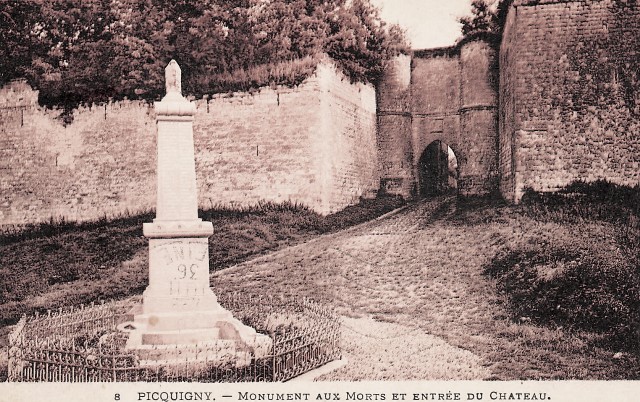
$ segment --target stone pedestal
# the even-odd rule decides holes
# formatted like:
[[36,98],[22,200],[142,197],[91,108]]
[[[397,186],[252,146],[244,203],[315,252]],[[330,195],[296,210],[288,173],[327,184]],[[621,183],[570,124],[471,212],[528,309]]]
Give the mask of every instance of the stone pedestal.
[[143,365],[170,365],[198,361],[206,361],[220,364],[231,363],[240,366],[248,364],[253,357],[258,358],[270,353],[272,342],[270,338],[241,323],[219,304],[209,285],[209,267],[208,238],[213,232],[212,224],[197,218],[197,196],[192,123],[195,112],[195,106],[180,94],[180,70],[174,60],[166,68],[167,95],[155,105],[157,115],[158,181],[157,208],[155,221],[143,225],[144,235],[149,238],[149,285],[144,293],[141,311],[136,312],[133,322],[123,326],[130,331],[127,348],[137,351]]

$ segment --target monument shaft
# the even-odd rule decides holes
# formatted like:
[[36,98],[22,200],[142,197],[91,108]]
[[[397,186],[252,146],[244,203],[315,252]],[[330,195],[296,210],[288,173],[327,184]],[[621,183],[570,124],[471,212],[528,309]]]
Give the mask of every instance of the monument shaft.
[[176,62],[172,60],[166,68],[167,93],[161,102],[155,104],[157,116],[157,202],[156,217],[152,223],[144,223],[144,233],[149,239],[149,285],[144,295],[143,312],[173,312],[202,310],[217,305],[215,297],[209,286],[208,238],[213,232],[212,223],[200,220],[197,215],[197,196],[193,133],[194,105],[180,94],[180,69]]
[[157,121],[158,138],[157,139],[158,159],[157,216],[156,220],[197,220],[197,200],[193,137],[188,132],[191,126],[192,119],[181,119],[175,122],[177,116],[165,115]]

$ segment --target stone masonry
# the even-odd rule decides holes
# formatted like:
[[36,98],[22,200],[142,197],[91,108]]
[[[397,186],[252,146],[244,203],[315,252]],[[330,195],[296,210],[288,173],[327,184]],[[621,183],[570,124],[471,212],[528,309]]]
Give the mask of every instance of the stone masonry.
[[181,89],[181,69],[174,59],[165,68],[166,94],[155,106],[157,129],[157,198],[156,217],[153,222],[143,223],[143,233],[149,240],[149,285],[143,293],[143,304],[136,309],[133,321],[119,327],[129,332],[126,347],[136,353],[143,367],[163,367],[172,366],[179,371],[186,364],[213,362],[220,364],[230,364],[238,367],[248,365],[252,358],[264,357],[271,350],[272,339],[243,324],[217,302],[217,298],[210,287],[209,273],[208,238],[213,232],[212,223],[198,218],[193,125],[195,105],[183,97]]
[[[334,212],[358,201],[360,197],[374,194],[378,187],[375,117],[375,92],[372,86],[352,84],[329,63],[318,65],[316,73],[296,88],[264,88],[256,93],[221,94],[195,101],[196,109],[194,135],[199,207],[206,208],[217,206],[250,206],[262,201],[291,202],[306,205],[323,214]],[[85,221],[149,210],[155,205],[155,155],[156,141],[153,135],[155,111],[144,102],[125,101],[76,109],[73,124],[64,127],[56,117],[60,112],[37,107],[37,94],[24,83],[15,82],[0,91],[0,224],[23,224],[62,218],[73,221]]]
[[401,56],[393,62],[378,90],[378,140],[382,189],[408,197],[420,193],[415,190],[424,184],[416,171],[427,146],[437,140],[444,142],[454,151],[458,161],[458,189],[461,194],[484,194],[499,191],[506,200],[518,202],[527,188],[539,191],[555,191],[577,180],[593,181],[601,179],[632,186],[640,181],[640,3],[628,0],[515,0],[509,11],[502,39],[479,33],[468,35],[452,47],[414,51],[413,57]]
[[501,192],[507,200],[518,201],[526,188],[542,191],[554,191],[578,179],[589,181],[604,179],[620,184],[637,185],[640,181],[640,106],[640,64],[640,6],[637,2],[619,0],[545,1],[516,1],[510,10],[501,46],[500,125],[500,162]]
[[495,87],[497,76],[495,66],[497,39],[485,33],[466,37],[453,47],[415,51],[412,58],[405,56],[398,57],[387,71],[385,79],[378,89],[378,136],[381,165],[381,185],[385,191],[409,197],[419,194],[418,187],[424,185],[418,175],[419,162],[427,147],[436,140],[446,143],[454,152],[458,163],[458,188],[460,193],[468,195],[489,193],[497,188],[497,93]]

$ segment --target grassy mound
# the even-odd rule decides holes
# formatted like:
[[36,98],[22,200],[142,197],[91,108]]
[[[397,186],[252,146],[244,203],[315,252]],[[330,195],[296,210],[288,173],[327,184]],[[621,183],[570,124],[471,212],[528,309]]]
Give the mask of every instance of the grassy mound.
[[612,347],[630,350],[638,345],[637,329],[640,324],[640,278],[637,267],[632,266],[622,259],[613,259],[605,256],[569,248],[548,246],[542,247],[535,245],[510,250],[494,259],[485,271],[498,280],[497,290],[507,295],[512,312],[517,319],[555,327],[565,327],[595,332],[605,336],[605,342]]
[[562,222],[574,222],[578,220],[597,220],[614,223],[627,223],[634,224],[634,220],[640,217],[640,186],[631,187],[619,185],[603,180],[599,180],[592,182],[576,181],[557,192],[547,193],[536,192],[530,189],[525,190],[522,200],[525,213],[541,219],[549,219]]
[[506,247],[485,266],[485,273],[497,280],[497,289],[506,296],[513,318],[555,328],[560,327],[591,332],[601,346],[618,350],[636,350],[640,344],[640,268],[638,254],[638,242],[640,231],[637,223],[640,189],[620,186],[601,181],[588,184],[579,181],[557,193],[536,193],[528,190],[522,202],[522,212],[535,220],[558,222],[586,232],[594,221],[609,228],[609,232],[594,232],[590,238],[577,241],[573,238],[562,239],[556,237],[552,243],[543,237],[535,241],[517,242]]

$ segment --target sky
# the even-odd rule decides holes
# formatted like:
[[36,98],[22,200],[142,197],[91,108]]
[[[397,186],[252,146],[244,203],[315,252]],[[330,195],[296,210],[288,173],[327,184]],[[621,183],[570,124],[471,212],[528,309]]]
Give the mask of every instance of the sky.
[[460,25],[456,20],[458,17],[471,14],[471,0],[370,0],[373,4],[381,8],[381,18],[389,23],[397,23],[407,30],[413,49],[421,49],[437,47],[450,46],[461,36]]

